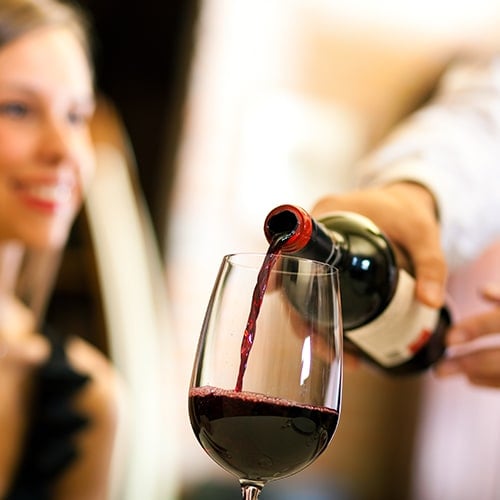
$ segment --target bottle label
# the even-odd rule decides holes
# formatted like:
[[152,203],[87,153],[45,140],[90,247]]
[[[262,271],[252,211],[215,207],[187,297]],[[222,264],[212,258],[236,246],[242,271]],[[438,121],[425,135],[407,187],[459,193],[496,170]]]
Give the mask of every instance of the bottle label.
[[415,279],[405,270],[400,269],[398,283],[394,297],[384,311],[375,319],[362,327],[344,332],[345,336],[384,367],[392,367],[402,364],[411,359],[420,348],[425,345],[434,332],[439,319],[439,310],[422,304],[415,299]]

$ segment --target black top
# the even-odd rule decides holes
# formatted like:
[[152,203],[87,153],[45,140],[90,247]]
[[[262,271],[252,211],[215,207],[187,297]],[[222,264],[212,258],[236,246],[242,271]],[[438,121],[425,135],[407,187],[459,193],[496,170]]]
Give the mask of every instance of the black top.
[[79,455],[73,437],[89,424],[88,418],[72,409],[72,399],[84,386],[89,381],[89,377],[76,372],[69,362],[66,354],[64,338],[48,328],[45,332],[51,346],[51,354],[47,360],[35,373],[35,390],[32,405],[31,418],[21,459],[10,490],[4,500],[48,500],[52,498],[51,490],[54,482]]

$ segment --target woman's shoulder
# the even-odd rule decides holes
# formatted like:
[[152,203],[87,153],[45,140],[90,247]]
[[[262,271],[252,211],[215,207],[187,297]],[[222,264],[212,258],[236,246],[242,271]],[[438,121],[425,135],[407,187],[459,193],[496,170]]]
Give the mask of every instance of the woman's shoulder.
[[82,402],[91,405],[93,410],[102,416],[112,420],[117,417],[118,406],[123,389],[123,384],[113,363],[98,349],[80,337],[71,337],[67,343],[66,353],[70,365],[78,372],[86,375],[90,378],[90,382],[81,395]]
[[75,437],[75,443],[79,452],[77,459],[59,482],[57,486],[58,493],[57,498],[88,499],[97,500],[106,497],[110,484],[116,440],[121,421],[124,393],[123,384],[112,362],[96,348],[86,341],[78,337],[71,337],[66,344],[66,355],[69,363],[76,373],[88,377],[87,381],[73,398],[73,406],[75,410],[88,418],[89,425]]

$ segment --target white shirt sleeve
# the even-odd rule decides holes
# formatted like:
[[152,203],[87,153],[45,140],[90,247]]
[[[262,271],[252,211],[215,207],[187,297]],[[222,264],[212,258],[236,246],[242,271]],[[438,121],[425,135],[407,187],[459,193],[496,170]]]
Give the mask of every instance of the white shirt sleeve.
[[359,165],[360,186],[378,185],[401,180],[410,180],[424,184],[434,193],[441,220],[443,245],[450,267],[454,267],[472,259],[491,242],[500,237],[500,56],[485,61],[465,62],[455,65],[445,74],[435,97],[431,102],[399,126],[378,149]]

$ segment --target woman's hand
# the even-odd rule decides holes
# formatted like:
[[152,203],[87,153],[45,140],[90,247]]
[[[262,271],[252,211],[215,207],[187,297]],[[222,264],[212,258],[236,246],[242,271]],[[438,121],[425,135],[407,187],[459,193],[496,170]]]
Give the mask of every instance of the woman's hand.
[[34,371],[45,361],[49,353],[49,347],[45,338],[33,332],[34,321],[30,311],[14,299],[4,295],[0,318],[0,438],[1,442],[0,451],[0,498],[3,498],[10,485],[23,448],[26,430],[31,412],[31,395]]

